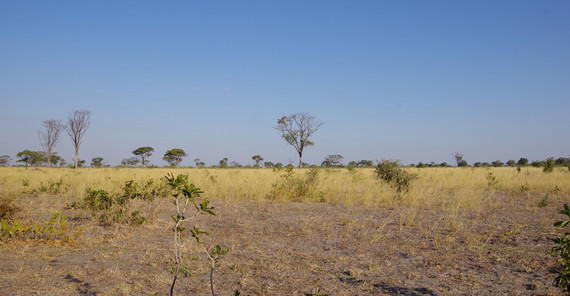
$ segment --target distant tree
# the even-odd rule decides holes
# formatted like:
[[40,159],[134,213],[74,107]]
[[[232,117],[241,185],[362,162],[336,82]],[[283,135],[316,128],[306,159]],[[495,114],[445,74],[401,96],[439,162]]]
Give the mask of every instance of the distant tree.
[[355,161],[350,161],[347,166],[349,168],[354,168],[358,167],[358,163]]
[[85,110],[77,110],[72,112],[68,118],[68,122],[66,128],[68,134],[74,145],[75,151],[75,158],[74,160],[76,169],[78,166],[78,154],[82,139],[87,129],[89,128],[91,115],[92,115],[91,111]]
[[255,163],[254,167],[259,167],[259,163],[264,160],[263,157],[262,157],[259,155],[254,155],[252,158],[253,161],[254,159]]
[[358,167],[372,167],[374,166],[374,162],[371,160],[361,160],[357,163]]
[[482,166],[482,163],[480,162],[476,162],[472,165],[475,167],[477,167],[477,168]]
[[182,158],[188,155],[186,153],[183,149],[182,149],[177,148],[166,151],[162,159],[169,163],[172,167],[176,167],[182,162]]
[[543,170],[544,173],[551,173],[553,171],[554,165],[554,158],[552,157],[545,159]]
[[529,160],[526,158],[521,158],[517,161],[517,165],[520,166],[525,166],[529,165]]
[[491,165],[487,162],[482,162],[481,165],[481,167],[488,167]]
[[321,166],[326,167],[337,167],[342,166],[342,163],[341,162],[343,158],[343,156],[336,154],[338,155],[328,155],[321,164]]
[[130,157],[132,158],[127,158],[122,160],[121,163],[124,166],[129,167],[133,167],[137,166],[137,165],[140,161],[138,157]]
[[92,158],[91,165],[91,167],[102,167],[104,165],[103,160],[103,158],[101,157],[94,157],[96,158]]
[[512,167],[516,166],[516,161],[514,160],[509,160],[506,162],[506,166]]
[[9,165],[11,161],[11,157],[8,155],[1,155],[0,158],[0,166],[9,166]]
[[195,163],[196,167],[205,167],[205,163],[203,162],[198,158],[197,158],[193,160]]
[[77,165],[79,167],[84,167],[86,163],[86,161],[84,160],[78,160]]
[[443,162],[438,166],[444,167],[448,167],[449,165],[448,166],[447,162]]
[[270,162],[264,162],[264,167],[266,168],[270,168],[274,167],[275,164],[274,163],[269,161]]
[[454,153],[453,155],[456,160],[457,166],[460,167],[458,166],[463,166],[465,165],[460,165],[461,162],[462,164],[463,158],[463,154],[458,152]]
[[531,166],[536,167],[544,167],[545,163],[544,161],[535,161],[537,160],[531,162]]
[[67,164],[63,157],[62,157],[58,155],[54,152],[51,157],[51,164],[54,166],[58,166],[63,167]]
[[418,168],[425,168],[426,166],[423,162],[419,162],[416,166]]
[[231,167],[237,168],[241,168],[243,166],[236,161],[231,161],[229,165]]
[[569,164],[569,160],[568,158],[560,157],[561,158],[557,158],[554,162],[554,164],[563,166],[567,166],[568,162]]
[[228,158],[223,158],[223,159],[219,161],[219,166],[222,168],[226,168],[228,165]]
[[284,116],[278,120],[278,125],[274,127],[281,133],[281,137],[290,145],[294,147],[299,155],[299,168],[302,168],[303,164],[302,157],[304,148],[315,144],[308,139],[321,127],[323,123],[316,120],[316,118],[306,113],[298,113],[287,116]]
[[45,154],[45,152],[41,151],[35,151],[25,150],[18,153],[17,154],[18,159],[17,162],[21,162],[25,164],[27,166],[37,166],[42,164],[46,162],[47,160]]
[[39,139],[42,147],[46,153],[48,166],[52,166],[51,158],[53,150],[59,139],[61,132],[65,129],[65,125],[62,124],[60,120],[49,119],[51,120],[44,120],[43,124],[45,131],[38,130]]
[[458,167],[467,167],[468,165],[467,161],[463,160],[460,160],[457,164]]
[[490,164],[494,167],[500,167],[504,166],[504,163],[502,161],[498,160],[494,161]]
[[278,162],[279,163],[275,163],[274,167],[277,168],[282,168],[283,166],[283,164]]
[[147,147],[142,147],[135,149],[137,150],[132,151],[133,154],[140,157],[141,159],[141,164],[142,166],[146,166],[148,163],[148,159],[152,154],[153,151],[154,153],[154,149],[152,147],[146,146]]

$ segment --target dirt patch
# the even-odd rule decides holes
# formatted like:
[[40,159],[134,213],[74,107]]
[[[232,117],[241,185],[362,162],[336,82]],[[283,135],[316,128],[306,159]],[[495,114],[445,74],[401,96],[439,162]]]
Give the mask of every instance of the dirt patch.
[[[333,203],[283,203],[227,201],[215,203],[217,216],[200,216],[195,223],[211,233],[203,239],[206,245],[218,244],[230,250],[220,261],[215,272],[215,287],[218,295],[232,295],[235,289],[246,295],[303,295],[314,292],[317,284],[328,295],[550,295],[558,293],[548,269],[556,265],[555,258],[548,253],[554,244],[548,240],[560,232],[552,226],[562,203],[554,203],[543,208],[529,207],[526,202],[513,202],[510,196],[496,196],[512,202],[503,208],[464,210],[454,213],[439,209],[409,208],[403,206],[368,208],[357,206],[349,207]],[[71,227],[84,227],[83,236],[73,243],[8,242],[1,245],[0,295],[167,295],[172,281],[173,251],[172,212],[165,203],[154,221],[139,228],[123,225],[103,227],[66,211]],[[196,247],[192,247],[186,252],[189,276],[180,278],[176,286],[177,295],[209,295],[209,263]]]

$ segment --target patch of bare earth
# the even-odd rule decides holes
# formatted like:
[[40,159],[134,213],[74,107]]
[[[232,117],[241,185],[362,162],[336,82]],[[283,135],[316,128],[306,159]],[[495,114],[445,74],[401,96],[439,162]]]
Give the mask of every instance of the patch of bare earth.
[[[235,289],[246,295],[303,295],[315,292],[315,281],[328,295],[555,295],[558,291],[548,270],[556,265],[555,258],[548,253],[554,244],[548,239],[560,233],[552,227],[562,203],[551,204],[543,208],[532,207],[526,201],[516,202],[506,196],[496,196],[505,199],[504,207],[475,210],[463,210],[454,215],[436,208],[407,208],[402,206],[369,208],[328,203],[287,203],[227,201],[214,203],[217,216],[199,216],[194,223],[211,234],[203,238],[206,245],[219,244],[230,251],[220,259],[214,275],[217,295],[232,295]],[[139,227],[121,225],[104,227],[67,211],[68,223],[73,227],[84,227],[83,236],[74,243],[9,241],[1,244],[0,281],[0,295],[168,295],[173,276],[172,272],[174,253],[170,203],[165,200],[159,215],[152,223]],[[176,295],[209,295],[209,263],[191,241],[186,263],[192,276],[178,278]]]

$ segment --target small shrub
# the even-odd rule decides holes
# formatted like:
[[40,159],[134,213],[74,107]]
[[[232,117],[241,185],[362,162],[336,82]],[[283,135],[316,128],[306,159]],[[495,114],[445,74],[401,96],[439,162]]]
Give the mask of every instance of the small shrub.
[[5,220],[13,218],[14,215],[21,210],[20,208],[15,205],[14,204],[14,196],[0,196],[0,220]]
[[530,189],[528,184],[525,184],[520,186],[520,191],[521,193],[525,193],[529,191],[529,189]]
[[543,172],[548,174],[552,172],[554,167],[554,158],[550,157],[552,158],[549,158],[545,161],[543,169]]
[[413,181],[419,176],[415,173],[412,173],[401,168],[398,161],[383,160],[377,164],[375,171],[376,177],[381,180],[387,183],[399,193],[404,192],[408,192],[412,187]]
[[22,239],[47,240],[57,240],[67,242],[72,242],[72,237],[79,236],[81,229],[72,234],[67,223],[65,215],[61,212],[55,212],[52,217],[48,222],[40,223],[35,223],[31,225],[22,224],[19,220],[2,220],[0,227],[0,237],[4,239]]
[[[562,265],[557,267],[550,270],[550,272],[555,274],[558,276],[555,279],[555,285],[566,295],[570,295],[570,242],[569,235],[570,233],[566,232],[565,234],[560,236],[556,238],[551,239],[558,246],[553,247],[550,253],[559,257],[557,261]],[[570,223],[570,209],[567,204],[564,204],[564,209],[560,211],[560,214],[564,214],[568,217],[564,220],[555,222],[554,225],[556,227],[562,228],[566,226]]]
[[540,208],[545,207],[548,205],[548,198],[549,198],[548,194],[545,194],[536,202],[536,206]]
[[320,193],[315,191],[315,188],[318,182],[320,172],[318,168],[313,167],[303,176],[297,176],[292,166],[284,168],[285,172],[281,177],[281,181],[272,185],[273,189],[268,196],[269,199],[277,199],[300,200],[305,197],[314,197],[324,202],[324,196]]
[[[222,249],[218,244],[209,250],[205,247],[200,239],[202,234],[208,235],[209,233],[201,230],[195,225],[188,229],[182,225],[201,214],[208,214],[215,215],[208,198],[201,198],[200,195],[204,192],[193,184],[189,184],[187,175],[179,175],[175,178],[171,173],[165,177],[168,184],[171,188],[177,213],[171,216],[175,223],[174,228],[174,241],[176,266],[174,278],[171,286],[170,295],[174,295],[174,288],[179,273],[181,272],[183,260],[183,250],[187,243],[183,237],[183,233],[189,232],[191,236],[195,239],[197,243],[204,251],[211,262],[210,279],[211,292],[213,296],[215,295],[214,290],[213,275],[214,269],[219,257],[227,253],[229,251]],[[193,205],[196,210],[194,214],[186,216],[187,206]]]
[[486,175],[486,177],[488,188],[492,188],[496,186],[498,183],[498,181],[492,172],[488,172]]

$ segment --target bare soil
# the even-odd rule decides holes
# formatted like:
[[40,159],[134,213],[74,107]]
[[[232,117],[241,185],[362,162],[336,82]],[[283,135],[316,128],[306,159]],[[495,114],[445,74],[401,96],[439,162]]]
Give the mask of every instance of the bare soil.
[[[223,201],[215,202],[217,216],[199,216],[194,223],[211,234],[203,239],[206,246],[218,244],[230,251],[220,259],[214,273],[216,295],[233,295],[236,289],[243,295],[303,295],[315,293],[318,287],[327,295],[556,295],[558,291],[548,270],[556,265],[556,258],[548,253],[554,244],[548,239],[562,233],[551,224],[562,217],[557,213],[564,203],[559,201],[540,208],[533,206],[531,201],[504,195],[497,195],[504,207],[494,207],[477,210],[459,210],[455,213],[435,208],[407,208],[403,206],[369,208],[328,203],[290,203]],[[169,295],[174,258],[171,203],[163,199],[157,219],[140,227],[124,225],[103,226],[74,211],[65,211],[72,228],[83,227],[83,235],[74,242],[3,241],[0,245],[0,295]],[[192,275],[180,277],[175,287],[176,295],[209,295],[209,262],[191,240],[186,263]],[[29,219],[45,221],[52,206],[65,203],[57,197],[48,197],[43,200],[26,200],[42,210],[30,211],[25,208],[22,214]]]

